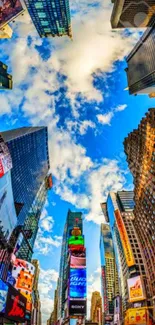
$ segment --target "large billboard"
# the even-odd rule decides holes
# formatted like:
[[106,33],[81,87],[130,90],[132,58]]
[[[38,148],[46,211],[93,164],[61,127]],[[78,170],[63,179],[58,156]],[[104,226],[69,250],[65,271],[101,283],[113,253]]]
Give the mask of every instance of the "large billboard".
[[86,300],[70,300],[69,303],[69,314],[70,316],[79,315],[86,315]]
[[147,321],[148,312],[146,308],[145,307],[143,308],[137,308],[129,309],[127,314],[128,318],[128,324],[131,325],[143,325],[150,324]]
[[15,1],[7,0],[0,0],[0,28],[4,27],[7,23],[12,20],[17,16],[23,12],[24,10],[20,1],[21,0],[13,0]]
[[142,278],[140,277],[142,276],[138,276],[131,278],[127,280],[128,284],[129,300],[131,302],[135,302],[139,301],[144,300],[146,299],[144,287]]
[[70,262],[70,267],[73,268],[77,268],[81,269],[86,267],[86,257],[83,257],[71,255]]
[[85,268],[81,269],[77,269],[71,268],[70,271],[70,284],[69,282],[70,291],[69,296],[72,298],[86,298],[86,270]]
[[8,319],[10,319],[21,323],[25,321],[26,303],[26,298],[14,288],[11,286],[10,285],[8,292],[6,306],[5,313],[5,317]]
[[[12,168],[12,161],[11,156],[9,152],[8,146],[5,143],[1,135],[0,136],[0,178]],[[1,9],[1,1],[0,3],[0,11]],[[0,13],[1,15],[1,10]]]
[[4,313],[5,311],[6,306],[6,302],[8,290],[8,286],[0,279],[0,313]]
[[16,211],[15,210],[13,195],[12,190],[11,177],[11,173],[9,170],[4,176],[0,178],[0,225],[2,228],[3,234],[6,240],[8,240],[9,239],[11,234],[17,223]]
[[80,235],[78,236],[70,236],[68,242],[69,247],[71,245],[84,245],[84,236]]
[[135,262],[131,247],[129,240],[123,220],[121,215],[118,209],[114,211],[116,212],[115,213],[116,221],[117,225],[121,240],[125,256],[127,264],[130,267],[136,264],[135,263]]

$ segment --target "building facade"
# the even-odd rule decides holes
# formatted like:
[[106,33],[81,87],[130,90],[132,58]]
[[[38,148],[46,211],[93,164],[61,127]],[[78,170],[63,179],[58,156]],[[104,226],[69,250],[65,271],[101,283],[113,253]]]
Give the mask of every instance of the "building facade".
[[150,29],[149,27],[129,55],[126,60],[127,62],[127,66],[126,70],[128,83],[129,93],[134,95],[141,94],[147,94],[151,97],[155,97],[155,67],[154,56],[155,46],[154,42],[155,32],[155,22]]
[[48,143],[48,135],[46,127],[28,127],[8,131],[1,133],[8,146],[12,159],[13,166],[11,174],[13,194],[17,217],[17,225],[22,228],[23,239],[19,249],[18,248],[17,256],[23,259],[30,261],[32,256],[34,243],[37,233],[39,220],[42,209],[45,202],[47,191],[51,186],[50,176],[48,176],[49,166]]
[[38,285],[40,270],[39,261],[35,259],[33,260],[32,261],[33,266],[34,264],[35,269],[33,285],[33,304],[32,317],[31,324],[34,325],[40,325],[42,324],[41,315],[41,303],[39,294]]
[[127,160],[129,167],[134,179],[134,199],[135,203],[134,212],[134,221],[133,219],[134,226],[139,237],[145,259],[146,269],[147,272],[145,282],[146,280],[147,289],[150,293],[150,297],[155,297],[155,228],[155,167],[155,109],[151,108],[146,115],[141,121],[137,129],[130,133],[127,138],[125,138],[124,144],[125,152],[127,156]]
[[29,13],[38,33],[40,37],[51,37],[67,35],[72,38],[71,23],[70,11],[69,4],[69,0],[52,0],[54,1],[47,0],[46,2],[42,0],[43,1],[34,0],[36,1],[25,0],[26,5]]
[[7,73],[7,69],[8,69],[7,65],[0,61],[0,89],[12,89],[13,85],[12,75],[11,77],[11,75]]
[[143,279],[145,277],[146,273],[144,260],[142,248],[136,231],[134,225],[134,215],[133,211],[134,207],[133,192],[129,191],[120,191],[116,193],[110,192],[107,199],[106,206],[104,203],[104,208],[106,208],[106,212],[105,217],[108,218],[113,239],[114,247],[119,275],[121,292],[122,299],[123,313],[130,306],[128,302],[129,300],[128,283],[128,279],[137,275],[141,275]]
[[101,274],[102,292],[103,304],[104,316],[106,321],[113,321],[114,313],[114,297],[118,295],[119,295],[119,289],[118,276],[115,257],[113,245],[112,237],[109,224],[108,223],[104,223],[102,224],[101,225],[100,246],[101,268]]
[[139,0],[134,1],[128,0],[112,0],[113,5],[113,9],[111,18],[111,22],[112,28],[129,28],[133,27],[137,28],[138,27],[140,28],[150,26],[151,23],[154,18],[155,15],[154,0],[147,0],[143,1]]
[[93,323],[97,323],[95,324],[101,325],[103,324],[102,315],[102,298],[99,292],[96,291],[92,293],[91,302],[91,311],[90,309],[91,321]]

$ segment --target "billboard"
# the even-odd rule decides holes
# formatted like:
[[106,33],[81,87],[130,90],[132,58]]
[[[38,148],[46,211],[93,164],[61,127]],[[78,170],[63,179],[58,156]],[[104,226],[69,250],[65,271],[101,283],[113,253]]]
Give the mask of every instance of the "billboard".
[[69,314],[70,316],[79,315],[86,315],[86,300],[70,300],[69,303]]
[[53,185],[52,176],[51,174],[47,176],[45,180],[46,188],[47,189],[51,189]]
[[[10,1],[12,0],[1,0],[0,3],[0,29],[12,20],[17,16],[23,12],[24,10],[20,1],[21,0]],[[14,5],[13,3],[14,1]]]
[[5,317],[8,319],[10,319],[21,323],[25,321],[26,303],[26,298],[14,288],[11,286],[10,285],[8,292],[6,306],[5,313]]
[[79,252],[85,252],[86,250],[84,246],[85,245],[69,245],[69,250],[72,252],[78,251]]
[[126,260],[128,266],[130,267],[136,264],[134,258],[130,244],[129,240],[123,220],[121,215],[118,209],[114,211],[116,212],[115,213],[116,221],[122,244]]
[[6,304],[8,290],[8,286],[0,279],[0,313],[4,313],[5,312]]
[[86,257],[82,257],[71,255],[70,262],[70,267],[73,268],[80,268],[78,269],[82,268],[81,269],[86,267]]
[[7,240],[9,239],[11,234],[17,223],[16,211],[15,211],[13,195],[12,190],[11,177],[11,173],[9,170],[4,176],[0,178],[0,225],[2,228],[3,234],[5,239]]
[[147,323],[148,310],[144,307],[145,308],[141,307],[143,308],[137,308],[129,309],[127,314],[128,318],[128,324],[131,325],[136,325],[134,324],[139,325],[137,324],[141,325],[145,325],[149,323]]
[[128,284],[129,300],[129,302],[135,302],[139,301],[144,300],[146,299],[144,287],[143,282],[141,276],[137,276],[132,278],[131,278],[127,280]]
[[68,241],[68,245],[84,245],[84,236],[80,235],[78,236],[70,236]]
[[70,297],[73,298],[86,298],[86,270],[85,268],[81,269],[75,269],[71,268],[70,271]]
[[[9,171],[12,167],[12,161],[10,153],[8,147],[5,143],[1,135],[0,136],[0,178]],[[1,3],[0,5],[0,15],[1,13]]]

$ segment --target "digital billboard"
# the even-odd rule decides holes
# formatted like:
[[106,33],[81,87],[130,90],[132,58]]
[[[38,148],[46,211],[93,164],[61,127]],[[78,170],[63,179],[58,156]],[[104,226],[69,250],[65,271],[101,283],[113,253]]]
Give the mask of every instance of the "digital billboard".
[[8,292],[6,306],[5,313],[5,317],[8,319],[10,319],[21,323],[25,321],[26,303],[26,298],[14,288],[11,286],[10,285]]
[[70,300],[69,303],[69,314],[70,316],[79,315],[86,315],[86,300]]
[[68,241],[68,245],[84,245],[84,236],[78,235],[80,236],[70,236],[69,240]]
[[70,289],[70,294],[69,294],[71,298],[86,298],[86,270],[85,268],[81,269],[78,269],[70,268],[70,281],[69,285]]
[[148,310],[144,307],[145,308],[141,307],[143,308],[137,308],[129,309],[127,313],[128,319],[128,324],[131,325],[143,325],[150,324],[147,322]]
[[6,306],[6,302],[8,290],[8,286],[0,279],[0,313],[4,313],[5,311]]
[[[12,168],[12,161],[10,153],[8,147],[5,143],[1,135],[0,136],[0,178]],[[1,4],[0,6],[0,15],[1,13]]]
[[135,302],[139,301],[144,300],[146,299],[144,287],[142,279],[140,276],[136,276],[136,277],[131,278],[127,280],[128,284],[129,300],[131,302]]
[[16,210],[15,212],[13,193],[12,193],[11,174],[9,170],[4,176],[0,178],[0,224],[2,228],[3,234],[6,240],[9,240],[11,234],[17,223]]
[[115,213],[116,221],[122,244],[126,260],[128,266],[130,267],[136,264],[135,263],[135,262],[131,247],[126,230],[122,217],[118,209],[114,211],[116,212]]
[[0,29],[12,20],[17,16],[23,12],[24,10],[20,1],[20,0],[15,0],[13,5],[13,1],[9,0],[1,0],[0,3]]
[[70,262],[70,267],[73,268],[81,268],[81,269],[86,267],[86,257],[80,257],[71,255]]

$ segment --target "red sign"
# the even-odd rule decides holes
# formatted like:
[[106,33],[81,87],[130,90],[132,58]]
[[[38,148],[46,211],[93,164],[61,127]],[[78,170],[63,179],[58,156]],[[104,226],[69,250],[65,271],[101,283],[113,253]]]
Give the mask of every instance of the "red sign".
[[26,303],[27,299],[20,293],[14,288],[11,285],[9,288],[6,305],[5,313],[5,317],[16,322],[20,322],[21,323],[25,321]]

